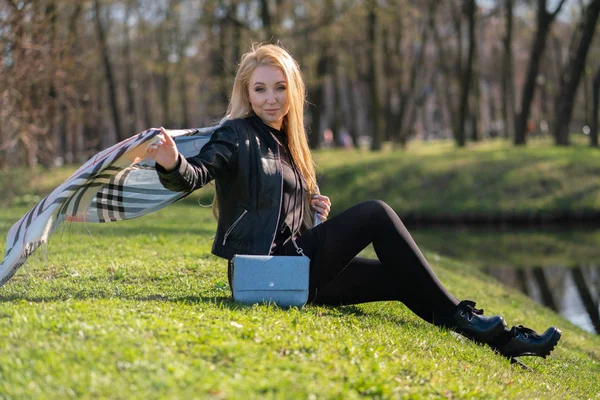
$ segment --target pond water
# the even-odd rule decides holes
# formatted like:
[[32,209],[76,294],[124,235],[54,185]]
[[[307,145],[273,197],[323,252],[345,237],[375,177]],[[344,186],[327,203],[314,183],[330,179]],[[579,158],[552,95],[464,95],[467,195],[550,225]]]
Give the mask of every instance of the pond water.
[[554,310],[575,324],[590,332],[600,334],[600,229],[586,229],[566,227],[557,227],[538,229],[505,230],[497,229],[478,229],[461,227],[441,228],[432,228],[408,227],[418,244],[424,248],[466,262],[477,265],[484,271],[509,286],[518,289],[536,301]]

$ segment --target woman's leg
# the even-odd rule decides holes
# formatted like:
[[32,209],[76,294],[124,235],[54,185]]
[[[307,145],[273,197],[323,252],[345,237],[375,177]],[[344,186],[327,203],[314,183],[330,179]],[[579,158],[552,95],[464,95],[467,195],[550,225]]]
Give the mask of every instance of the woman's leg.
[[[487,343],[507,357],[530,355],[545,357],[550,353],[562,335],[559,329],[552,327],[541,335],[522,327],[507,329],[503,319],[498,316],[484,317],[481,310],[474,309],[475,303],[468,301],[460,302],[448,292],[433,272],[427,261],[395,212],[382,201],[367,201],[354,206],[304,234],[296,241],[311,258],[311,302],[319,304],[339,305],[388,300],[397,300],[402,302],[417,315],[428,322],[449,327],[477,341]],[[377,260],[355,257],[371,242],[377,255]],[[294,251],[292,244],[288,242],[285,253],[290,254]]]
[[403,303],[418,316],[431,323],[435,323],[436,317],[453,315],[456,311],[457,300],[449,294],[442,286],[441,290],[436,280],[429,277],[420,278],[412,271],[408,272],[398,268],[388,268],[378,260],[356,257],[343,269],[339,275],[317,290],[313,303],[329,305],[342,305],[357,304],[376,301],[396,300]]
[[[361,203],[343,212],[311,230],[309,234],[298,238],[297,243],[302,247],[308,247],[308,254],[311,254],[311,289],[316,289],[316,297],[312,301],[325,304],[353,304],[372,301],[397,300],[402,302],[420,317],[432,323],[438,317],[448,317],[455,313],[458,300],[447,291],[436,276],[406,228],[393,209],[383,202],[374,200]],[[354,257],[372,242],[378,261]]]

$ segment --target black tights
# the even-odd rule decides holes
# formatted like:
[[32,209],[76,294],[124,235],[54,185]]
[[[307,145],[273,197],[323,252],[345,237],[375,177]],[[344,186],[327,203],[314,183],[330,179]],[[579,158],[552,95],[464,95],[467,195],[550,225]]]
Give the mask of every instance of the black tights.
[[[432,323],[440,317],[448,317],[455,313],[458,300],[447,291],[434,273],[423,255],[400,219],[391,207],[381,201],[374,200],[360,203],[337,215],[303,234],[295,241],[311,259],[311,273],[309,302],[327,305],[348,305],[375,301],[394,300],[400,301],[421,318]],[[372,242],[378,259],[361,258],[355,256]],[[279,254],[295,254],[295,248],[289,241]]]

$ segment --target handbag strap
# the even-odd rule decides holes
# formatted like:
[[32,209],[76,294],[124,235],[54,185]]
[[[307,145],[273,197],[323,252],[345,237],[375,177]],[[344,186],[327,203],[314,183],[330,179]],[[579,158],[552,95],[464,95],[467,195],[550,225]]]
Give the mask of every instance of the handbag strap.
[[[301,227],[304,214],[304,196],[302,196],[303,185],[302,182],[302,176],[298,170],[295,162],[287,144],[287,140],[284,135],[282,142],[280,142],[274,134],[269,129],[269,132],[276,142],[287,152],[290,162],[296,181],[300,183],[301,200],[302,204],[301,203],[300,225]],[[291,235],[291,240],[293,244],[296,249],[297,254],[306,257],[303,250],[296,242],[294,237],[295,233],[295,216],[292,220]],[[294,196],[294,202],[296,197],[296,193]],[[295,205],[294,207],[294,213],[295,211]]]
[[294,238],[292,236],[292,239],[291,239],[296,249],[296,252],[300,255],[306,257],[302,248],[298,246]]

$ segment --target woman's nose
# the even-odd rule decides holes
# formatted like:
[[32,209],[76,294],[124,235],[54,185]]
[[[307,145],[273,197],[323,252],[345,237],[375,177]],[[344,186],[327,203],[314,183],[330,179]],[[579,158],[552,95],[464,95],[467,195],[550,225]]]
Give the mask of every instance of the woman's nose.
[[267,97],[267,102],[270,103],[275,103],[276,101],[276,97],[274,92],[273,91],[269,91]]

